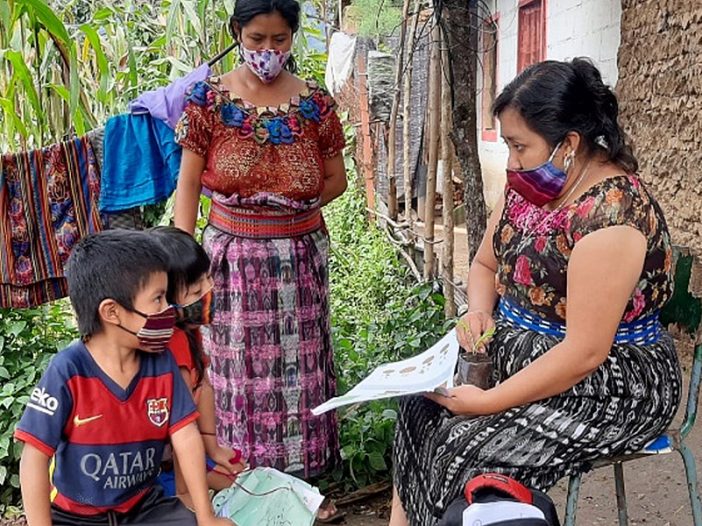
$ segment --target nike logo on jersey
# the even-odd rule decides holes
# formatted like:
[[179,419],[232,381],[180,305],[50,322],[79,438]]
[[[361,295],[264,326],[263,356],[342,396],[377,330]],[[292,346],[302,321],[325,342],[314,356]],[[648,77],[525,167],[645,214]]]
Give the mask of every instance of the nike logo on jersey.
[[97,415],[81,419],[78,415],[75,415],[73,422],[75,427],[79,427],[86,424],[102,418],[103,414],[98,414],[100,415]]
[[37,387],[33,389],[26,407],[31,408],[51,416],[53,416],[58,408],[59,404],[58,400],[49,393],[42,387]]

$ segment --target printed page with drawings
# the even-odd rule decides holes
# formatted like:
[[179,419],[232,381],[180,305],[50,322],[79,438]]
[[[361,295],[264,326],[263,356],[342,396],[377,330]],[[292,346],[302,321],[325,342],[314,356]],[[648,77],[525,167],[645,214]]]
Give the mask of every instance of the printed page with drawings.
[[345,395],[333,398],[313,409],[312,414],[318,415],[341,406],[380,399],[432,391],[443,393],[453,386],[453,378],[459,350],[455,328],[429,349],[418,355],[405,360],[381,365]]

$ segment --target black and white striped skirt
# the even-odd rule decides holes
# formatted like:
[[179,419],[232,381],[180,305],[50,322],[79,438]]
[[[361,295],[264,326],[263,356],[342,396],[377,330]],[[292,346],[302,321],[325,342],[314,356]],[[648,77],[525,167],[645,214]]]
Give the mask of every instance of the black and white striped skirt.
[[[564,476],[588,470],[593,461],[601,457],[636,452],[663,432],[673,419],[681,397],[681,373],[672,338],[665,332],[657,342],[649,345],[615,344],[604,364],[589,377],[560,395],[493,415],[474,417],[456,416],[421,395],[401,399],[394,449],[394,482],[412,526],[432,525],[440,518],[448,505],[461,494],[466,481],[484,472],[498,472],[507,474],[532,488],[546,491]],[[553,347],[561,339],[498,323],[498,329],[489,351],[494,362],[496,379],[507,379]]]

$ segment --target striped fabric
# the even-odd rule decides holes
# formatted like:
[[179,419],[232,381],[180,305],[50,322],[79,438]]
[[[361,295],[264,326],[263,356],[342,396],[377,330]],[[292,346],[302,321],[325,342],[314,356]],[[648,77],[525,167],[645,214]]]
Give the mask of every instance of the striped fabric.
[[38,305],[67,295],[67,286],[64,276],[64,265],[73,246],[84,236],[101,230],[98,204],[100,185],[99,170],[93,150],[87,136],[28,152],[3,155],[0,159],[0,307],[24,308]]
[[322,226],[322,215],[319,207],[294,213],[284,212],[282,213],[270,210],[260,210],[228,206],[213,198],[209,218],[209,224],[220,231],[239,237],[254,239],[279,239],[306,235],[319,230]]
[[[498,307],[498,315],[500,319],[514,327],[533,331],[540,334],[563,338],[567,332],[564,324],[544,319],[506,298],[501,298]],[[619,326],[613,342],[618,344],[631,343],[643,345],[655,344],[665,332],[659,320],[659,314],[657,310],[653,314],[628,323],[622,322]]]
[[141,349],[145,351],[156,352],[161,352],[170,340],[173,335],[176,316],[176,312],[174,306],[169,306],[159,313],[147,314],[135,311],[146,319],[146,323],[137,333]]
[[507,179],[508,185],[529,201],[537,206],[542,206],[558,197],[563,189],[567,175],[563,171],[555,167],[549,158],[547,162],[534,169],[524,170],[507,170]]

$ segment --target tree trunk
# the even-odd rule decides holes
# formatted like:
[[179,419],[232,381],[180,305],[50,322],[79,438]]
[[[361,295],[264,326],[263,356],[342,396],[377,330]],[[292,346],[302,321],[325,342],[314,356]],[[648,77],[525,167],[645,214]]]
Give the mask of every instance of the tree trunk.
[[452,73],[451,85],[461,87],[453,90],[453,123],[451,137],[456,148],[456,155],[459,162],[464,183],[464,200],[469,258],[471,262],[484,234],[487,219],[482,176],[478,152],[476,104],[477,61],[476,54],[478,43],[477,32],[478,20],[476,3],[457,0],[445,0],[443,4],[442,25],[448,37],[450,61]]

